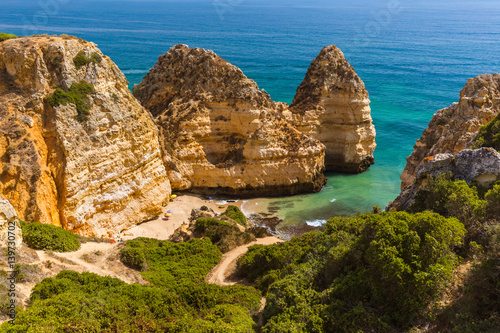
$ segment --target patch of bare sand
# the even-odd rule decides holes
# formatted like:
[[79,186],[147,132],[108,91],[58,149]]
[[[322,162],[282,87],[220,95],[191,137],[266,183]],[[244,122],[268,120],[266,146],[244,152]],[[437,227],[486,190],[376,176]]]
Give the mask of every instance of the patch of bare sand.
[[[181,195],[177,197],[177,199],[171,202],[167,206],[163,208],[163,214],[157,219],[145,222],[131,228],[131,229],[124,231],[121,235],[122,240],[128,240],[140,237],[152,238],[162,240],[168,240],[175,231],[185,223],[189,223],[192,209],[199,209],[204,205],[218,213],[223,213],[226,209],[228,205],[234,205],[241,209],[242,200],[240,201],[225,203],[221,200],[208,200],[200,196],[190,194],[188,195]],[[164,218],[164,214],[169,211],[174,211],[168,219]]]
[[62,270],[72,270],[80,273],[85,272],[94,273],[101,276],[108,276],[119,279],[127,283],[138,283],[145,284],[147,283],[138,272],[125,266],[120,260],[119,256],[120,244],[112,243],[101,243],[90,242],[83,243],[78,251],[62,253],[48,252],[42,250],[36,251],[40,259],[39,263],[43,270],[51,276],[54,276]]

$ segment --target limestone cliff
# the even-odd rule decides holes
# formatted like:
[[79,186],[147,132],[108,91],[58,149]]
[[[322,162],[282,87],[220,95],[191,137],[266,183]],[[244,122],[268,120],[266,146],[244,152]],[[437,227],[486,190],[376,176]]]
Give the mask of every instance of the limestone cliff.
[[[15,210],[9,202],[8,200],[0,198],[0,238],[1,246],[5,248],[10,247],[14,248],[14,247],[18,248],[22,243],[22,232],[17,214]],[[9,242],[15,242],[15,247],[13,244],[9,244]]]
[[160,154],[157,129],[151,116],[130,93],[125,76],[111,60],[100,52],[96,45],[70,36],[55,37],[33,37],[8,40],[0,43],[0,194],[11,202],[22,220],[53,224],[83,235],[105,236],[160,214],[162,205],[170,194],[170,186]]
[[433,117],[427,128],[414,147],[414,152],[407,159],[407,164],[401,176],[402,188],[412,184],[419,166],[424,163],[425,158],[442,153],[447,153],[455,155],[464,149],[470,147],[473,139],[481,127],[493,120],[500,111],[500,74],[485,74],[468,80],[460,95],[460,100],[449,107],[438,111]]
[[401,193],[386,209],[407,210],[413,202],[419,190],[425,187],[430,177],[434,177],[442,173],[450,172],[454,179],[463,180],[469,184],[476,183],[486,187],[500,179],[500,155],[494,148],[482,148],[474,150],[464,149],[456,155],[447,153],[429,157],[425,159],[423,163],[418,166],[417,172],[412,184],[404,188]]
[[242,196],[261,195],[280,195],[319,191],[326,181],[323,175],[325,147],[319,142],[299,132],[280,113],[287,105],[273,102],[265,91],[260,91],[256,83],[246,77],[240,69],[223,60],[213,52],[178,44],[165,53],[145,77],[143,82],[134,89],[134,93],[154,117],[159,127],[164,160],[173,189],[187,190],[209,194],[226,194]]
[[326,170],[353,173],[363,172],[374,163],[373,153],[376,147],[375,138],[375,129],[372,123],[369,95],[362,81],[345,58],[341,50],[332,45],[324,48],[310,66],[302,83],[298,88],[288,115],[299,130],[323,143],[326,147]]

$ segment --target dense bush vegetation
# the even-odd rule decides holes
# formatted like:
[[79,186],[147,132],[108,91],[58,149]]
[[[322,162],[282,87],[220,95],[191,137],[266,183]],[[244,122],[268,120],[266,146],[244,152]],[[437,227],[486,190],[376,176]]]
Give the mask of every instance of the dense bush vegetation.
[[485,201],[480,199],[477,188],[471,187],[463,180],[453,180],[451,173],[444,173],[430,179],[426,187],[418,192],[414,203],[409,210],[411,212],[419,212],[427,210],[432,211],[447,217],[456,217],[466,225],[471,227],[484,219]]
[[235,206],[231,205],[229,205],[226,210],[222,215],[228,216],[230,218],[239,224],[245,227],[247,226],[247,223],[246,218],[239,208]]
[[490,147],[496,149],[497,151],[500,150],[500,115],[497,115],[492,121],[485,126],[481,127],[480,131],[479,131],[474,140],[473,148],[475,149],[483,147]]
[[47,98],[52,107],[55,107],[61,105],[66,105],[70,103],[75,105],[78,114],[76,117],[77,120],[81,122],[88,120],[88,117],[90,114],[91,103],[88,95],[95,93],[94,86],[84,81],[77,83],[73,83],[70,88],[66,93],[62,88],[57,88],[55,92]]
[[500,256],[493,257],[477,264],[470,273],[465,281],[466,285],[465,291],[463,296],[446,308],[438,318],[438,324],[441,332],[470,333],[498,333],[500,326]]
[[[170,287],[174,287],[180,284],[184,284],[186,280],[195,283],[199,283],[203,282],[206,276],[210,271],[221,259],[221,254],[215,246],[213,246],[209,239],[194,239],[184,243],[175,243],[145,238],[137,238],[126,243],[126,247],[121,250],[121,258],[124,263],[130,267],[136,266],[140,269],[145,271],[142,274],[145,279],[158,286]],[[144,263],[139,261],[144,259]]]
[[31,248],[41,250],[50,250],[60,252],[69,252],[78,250],[80,247],[79,237],[76,235],[61,228],[56,226],[38,223],[26,223],[22,222],[21,224],[23,237],[23,241]]
[[451,173],[445,173],[430,179],[427,186],[418,192],[414,203],[409,209],[410,212],[432,211],[440,214],[446,217],[454,217],[458,219],[466,226],[468,233],[467,242],[473,241],[485,245],[489,237],[488,225],[497,223],[500,215],[500,185],[494,185],[490,188],[485,188],[473,186],[469,186],[465,181],[452,179]]
[[286,332],[292,329],[297,332],[384,332],[397,331],[408,327],[423,315],[431,302],[437,298],[449,279],[459,259],[452,249],[461,245],[466,228],[456,219],[447,219],[437,214],[426,212],[413,215],[399,211],[399,213],[368,214],[349,218],[333,218],[327,223],[325,232],[310,233],[289,242],[266,247],[258,246],[251,248],[247,255],[239,260],[239,271],[256,282],[260,288],[267,291],[268,302],[264,315],[267,322],[264,332]]
[[216,245],[220,251],[224,253],[229,251],[236,247],[249,243],[255,240],[255,236],[249,232],[242,232],[235,226],[227,222],[212,218],[204,217],[196,220],[195,225],[195,234],[200,237],[209,237],[215,246]]
[[2,42],[6,40],[11,39],[18,38],[18,36],[11,34],[4,33],[0,33],[0,42]]
[[74,57],[73,61],[76,68],[79,69],[84,66],[91,63],[100,64],[102,60],[102,57],[96,52],[92,53],[90,58],[87,58],[84,51],[81,51]]
[[0,328],[2,332],[138,332],[253,332],[256,325],[251,316],[260,306],[260,293],[253,288],[242,286],[220,287],[204,283],[204,278],[215,264],[220,260],[221,254],[209,239],[194,239],[185,243],[176,244],[169,242],[143,238],[127,242],[121,252],[123,260],[129,265],[138,263],[135,255],[129,255],[133,249],[139,258],[144,258],[146,270],[140,274],[152,285],[126,284],[120,280],[88,273],[81,274],[69,271],[63,271],[54,278],[46,279],[35,286],[31,298],[31,306],[25,311],[19,314],[15,326],[7,323]]

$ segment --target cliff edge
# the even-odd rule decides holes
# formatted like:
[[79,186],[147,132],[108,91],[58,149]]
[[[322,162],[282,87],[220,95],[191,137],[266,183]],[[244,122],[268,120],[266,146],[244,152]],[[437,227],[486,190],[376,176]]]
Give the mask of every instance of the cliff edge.
[[287,106],[282,103],[275,103],[265,91],[261,91],[253,80],[248,79],[241,70],[221,58],[211,51],[177,44],[164,54],[145,77],[142,83],[134,88],[134,94],[152,114],[159,128],[164,161],[173,189],[186,190],[207,194],[223,194],[243,196],[267,195],[274,196],[319,191],[327,180],[323,177],[325,149],[324,145],[300,132],[280,114]]
[[407,159],[407,164],[401,176],[402,188],[411,185],[419,168],[427,157],[445,153],[455,155],[464,149],[471,148],[474,139],[480,128],[494,119],[500,112],[500,74],[485,74],[469,79],[460,93],[460,100],[449,107],[438,111],[433,117],[427,128],[414,147],[414,151]]
[[116,65],[93,44],[77,38],[64,35],[60,37],[31,37],[8,40],[0,43],[0,195],[11,202],[21,219],[56,225],[85,236],[107,236],[157,215],[170,194],[170,186],[161,158],[157,129],[151,116],[129,92],[126,79]]

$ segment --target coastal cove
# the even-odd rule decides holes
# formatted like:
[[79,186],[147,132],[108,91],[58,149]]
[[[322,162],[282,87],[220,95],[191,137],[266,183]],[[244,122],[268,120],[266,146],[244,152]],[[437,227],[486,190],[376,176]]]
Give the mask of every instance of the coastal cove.
[[366,2],[366,9],[354,12],[344,5],[298,7],[291,5],[260,5],[243,1],[222,13],[209,2],[191,3],[154,3],[130,1],[128,7],[116,8],[112,1],[95,2],[74,0],[58,7],[57,13],[49,16],[44,24],[30,27],[26,24],[41,10],[34,0],[31,13],[12,1],[5,1],[7,9],[0,14],[0,30],[16,34],[72,34],[96,43],[103,52],[112,58],[127,77],[131,88],[142,80],[159,56],[178,43],[214,50],[219,56],[240,68],[275,100],[290,103],[311,61],[324,45],[336,44],[364,82],[372,100],[372,115],[377,130],[375,163],[367,172],[357,175],[327,174],[328,182],[321,192],[284,198],[246,200],[241,206],[246,214],[267,211],[292,224],[320,225],[325,219],[370,211],[375,204],[383,208],[399,194],[401,173],[414,144],[436,111],[458,101],[460,91],[468,78],[484,73],[498,72],[500,68],[500,55],[498,44],[500,6],[492,2],[477,2],[472,8],[460,6],[448,8],[448,16],[439,16],[439,7],[451,6],[449,1],[409,3],[402,2],[397,13],[384,16],[387,5],[385,1]]

